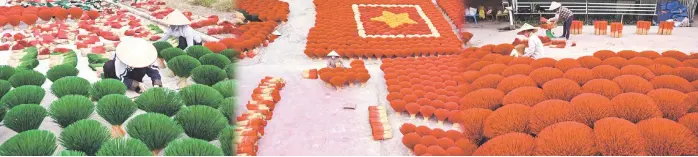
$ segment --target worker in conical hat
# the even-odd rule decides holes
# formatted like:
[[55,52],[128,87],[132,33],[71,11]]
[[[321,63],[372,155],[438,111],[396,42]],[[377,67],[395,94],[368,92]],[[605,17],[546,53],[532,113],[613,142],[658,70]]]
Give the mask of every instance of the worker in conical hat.
[[202,39],[200,35],[196,33],[196,31],[189,25],[192,23],[182,12],[178,10],[174,10],[163,19],[163,22],[168,25],[167,29],[164,36],[159,41],[164,41],[168,40],[168,38],[172,37],[176,37],[178,40],[178,48],[183,49],[183,50],[191,46],[196,45],[202,45]]
[[555,11],[555,15],[552,19],[548,19],[548,23],[556,23],[561,20],[564,21],[563,26],[563,34],[558,38],[564,38],[569,41],[571,30],[570,32],[571,26],[571,24],[574,19],[574,13],[569,9],[565,7],[563,7],[561,3],[553,1],[547,10],[550,11]]
[[327,62],[327,67],[330,68],[344,67],[339,54],[335,51],[333,50],[326,56],[329,57],[329,58]]
[[516,31],[518,35],[521,35],[525,37],[528,41],[527,46],[523,44],[516,45],[514,50],[511,55],[512,56],[523,56],[530,57],[535,59],[537,58],[541,58],[544,54],[544,46],[542,42],[538,37],[536,34],[539,28],[531,26],[530,24],[526,23],[520,28],[520,29]]
[[159,73],[157,65],[155,64],[157,59],[157,50],[150,42],[140,38],[127,37],[121,39],[121,40],[110,60],[105,63],[103,67],[104,75],[105,78],[110,78],[119,80],[123,82],[129,90],[135,91],[139,93],[144,91],[148,88],[142,83],[145,75],[147,75],[151,79],[153,87],[162,87],[161,77]]

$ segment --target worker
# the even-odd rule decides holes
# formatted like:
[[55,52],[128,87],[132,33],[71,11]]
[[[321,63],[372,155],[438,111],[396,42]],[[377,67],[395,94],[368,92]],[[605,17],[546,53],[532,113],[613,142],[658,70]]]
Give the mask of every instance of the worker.
[[344,67],[339,54],[333,50],[327,55],[329,58],[329,60],[327,62],[327,67],[330,68]]
[[105,63],[103,67],[104,71],[104,77],[120,80],[126,85],[127,89],[140,93],[148,89],[142,82],[145,75],[147,75],[151,79],[153,87],[162,87],[161,77],[159,73],[157,65],[155,63],[157,59],[157,50],[150,42],[140,38],[126,37],[127,38],[122,38],[120,43],[116,48],[115,52],[112,56],[110,60]]
[[564,38],[568,41],[570,36],[571,30],[570,32],[571,26],[571,22],[572,24],[574,14],[571,10],[565,7],[562,7],[562,4],[558,2],[553,1],[550,6],[547,10],[551,11],[555,11],[555,17],[548,19],[548,23],[557,23],[560,19],[564,20],[563,31],[563,35],[558,38]]
[[525,37],[529,39],[528,40],[527,46],[522,44],[516,45],[514,51],[513,50],[511,56],[517,56],[515,57],[521,56],[530,57],[534,59],[541,58],[544,54],[544,46],[542,42],[536,34],[537,30],[538,32],[538,27],[534,27],[527,23],[525,23],[518,31],[517,29],[517,34]]
[[168,25],[165,35],[158,41],[165,41],[169,39],[169,37],[174,37],[178,38],[178,48],[184,50],[191,46],[196,45],[202,45],[202,39],[200,35],[196,33],[196,31],[190,26],[191,22],[182,12],[178,10],[174,10],[163,19],[164,23]]

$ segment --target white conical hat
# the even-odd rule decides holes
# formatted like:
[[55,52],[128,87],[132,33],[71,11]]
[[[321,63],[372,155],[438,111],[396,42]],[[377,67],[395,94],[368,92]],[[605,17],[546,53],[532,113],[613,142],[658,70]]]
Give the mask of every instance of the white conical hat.
[[531,25],[527,23],[525,23],[521,28],[517,30],[517,34],[521,34],[524,31],[529,30],[533,30],[537,32],[538,28],[539,27],[534,27]]
[[559,8],[562,4],[558,2],[555,2],[553,1],[550,6],[549,9],[546,10],[553,10]]
[[277,36],[282,34],[277,30],[273,30],[275,31],[271,34],[276,35],[277,35]]
[[191,24],[191,21],[180,11],[176,9],[175,10],[162,19],[165,24],[172,25],[187,25]]
[[333,50],[326,56],[331,57],[339,57],[340,55],[335,51]]
[[121,38],[121,41],[116,48],[115,52],[118,59],[125,64],[131,67],[138,68],[147,67],[153,64],[157,59],[157,51],[155,47],[149,42],[144,39],[138,38],[129,37]]

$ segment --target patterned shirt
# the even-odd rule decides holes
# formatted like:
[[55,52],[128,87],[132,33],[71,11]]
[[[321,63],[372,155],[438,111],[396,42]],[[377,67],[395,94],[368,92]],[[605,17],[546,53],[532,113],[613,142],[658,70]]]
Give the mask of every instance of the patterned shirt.
[[565,7],[560,7],[557,11],[556,13],[559,17],[560,18],[564,20],[571,18],[574,14],[573,13],[571,10]]

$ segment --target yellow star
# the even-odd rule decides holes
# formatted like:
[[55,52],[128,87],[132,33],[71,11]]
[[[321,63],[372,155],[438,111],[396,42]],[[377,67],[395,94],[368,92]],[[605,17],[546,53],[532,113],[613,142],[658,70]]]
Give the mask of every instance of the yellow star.
[[417,22],[409,18],[409,14],[407,13],[403,13],[397,14],[387,11],[382,11],[382,16],[371,18],[371,20],[384,22],[390,26],[391,28],[395,28],[401,25],[406,24],[417,24]]

